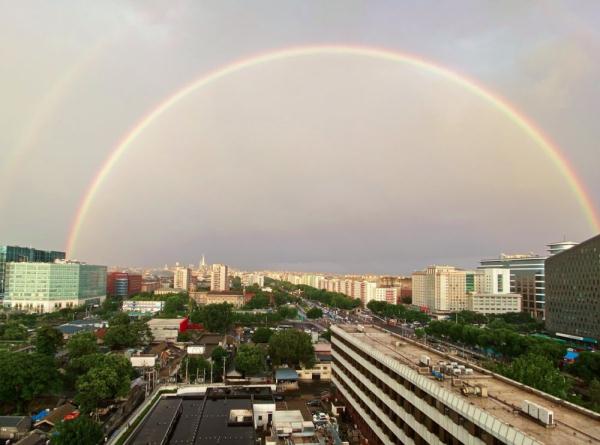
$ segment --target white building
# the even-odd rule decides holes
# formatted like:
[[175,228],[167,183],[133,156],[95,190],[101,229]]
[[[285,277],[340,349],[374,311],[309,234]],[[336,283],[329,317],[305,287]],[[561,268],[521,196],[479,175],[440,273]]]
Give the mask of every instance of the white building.
[[264,287],[264,276],[260,274],[256,273],[246,273],[241,276],[241,280],[243,285],[246,286],[258,285],[260,288]]
[[483,314],[499,314],[521,312],[522,298],[520,294],[507,293],[501,294],[479,293],[475,293],[467,296],[467,310]]
[[146,314],[154,314],[159,312],[163,310],[164,305],[164,301],[158,301],[146,300],[142,301],[132,300],[124,300],[122,304],[122,312],[136,312]]
[[413,273],[412,278],[412,282],[413,304],[425,308],[433,312],[451,312],[464,310],[466,307],[467,285],[467,272],[451,266],[431,266],[423,271]]
[[399,295],[399,288],[385,288],[379,287],[374,289],[374,300],[391,304],[397,304]]
[[174,272],[174,288],[178,288],[182,289],[189,290],[191,283],[191,269],[184,267],[177,267]]
[[228,270],[228,266],[221,264],[212,264],[211,282],[210,291],[229,291]]

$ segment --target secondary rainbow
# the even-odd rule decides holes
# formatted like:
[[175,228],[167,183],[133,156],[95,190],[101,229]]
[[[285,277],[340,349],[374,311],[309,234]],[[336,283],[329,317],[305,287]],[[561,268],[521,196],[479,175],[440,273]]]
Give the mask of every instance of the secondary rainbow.
[[503,98],[471,79],[436,63],[411,54],[370,47],[339,45],[293,47],[255,55],[236,61],[203,75],[165,99],[137,122],[112,151],[90,184],[82,200],[75,217],[70,233],[66,250],[71,255],[75,246],[87,214],[99,189],[123,154],[143,131],[162,115],[190,94],[219,80],[245,69],[280,60],[321,55],[345,55],[372,58],[410,65],[435,74],[461,87],[484,100],[508,118],[532,139],[546,154],[561,173],[574,193],[592,230],[596,232],[600,231],[600,220],[590,197],[571,165],[558,148],[531,120]]

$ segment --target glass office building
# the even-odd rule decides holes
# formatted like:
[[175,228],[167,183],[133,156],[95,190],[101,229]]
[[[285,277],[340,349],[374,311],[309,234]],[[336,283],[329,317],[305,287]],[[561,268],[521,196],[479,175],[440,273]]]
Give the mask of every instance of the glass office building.
[[89,265],[73,262],[41,263],[29,262],[11,262],[5,264],[5,289],[4,306],[25,311],[43,313],[83,305],[100,304],[106,297],[106,266]]
[[600,339],[600,236],[596,236],[573,248],[549,258],[546,262],[546,327],[550,332],[570,338],[597,343]]
[[32,262],[51,263],[57,260],[65,260],[65,252],[41,250],[29,247],[9,246],[3,245],[5,246],[0,246],[0,302],[2,301],[5,289],[5,273],[6,263],[11,262]]

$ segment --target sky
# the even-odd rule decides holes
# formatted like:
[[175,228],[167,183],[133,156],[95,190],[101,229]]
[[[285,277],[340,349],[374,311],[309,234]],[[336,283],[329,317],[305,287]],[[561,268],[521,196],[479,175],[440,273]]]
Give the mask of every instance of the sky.
[[[474,268],[480,260],[504,253],[544,253],[546,243],[565,239],[582,241],[596,234],[571,186],[544,150],[513,121],[474,93],[434,72],[408,64],[350,54],[316,54],[262,63],[230,74],[186,96],[155,119],[130,144],[99,185],[68,256],[95,264],[141,266],[198,262],[203,253],[209,262],[223,262],[239,268],[352,273],[404,274],[435,263]],[[471,78],[527,116],[561,150],[596,207],[600,207],[600,128],[597,124],[600,100],[600,3],[585,1],[237,1],[87,1],[0,1],[0,244],[25,245],[58,250],[65,249],[83,198],[108,157],[136,124],[166,99],[191,82],[234,61],[287,48],[320,45],[360,46],[410,54]]]

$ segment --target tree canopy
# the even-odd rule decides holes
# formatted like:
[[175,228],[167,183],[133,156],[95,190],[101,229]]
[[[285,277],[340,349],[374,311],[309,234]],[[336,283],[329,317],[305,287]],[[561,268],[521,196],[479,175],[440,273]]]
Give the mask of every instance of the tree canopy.
[[221,303],[219,304],[210,304],[198,307],[191,315],[190,320],[195,323],[203,323],[206,330],[212,332],[226,333],[231,326],[234,320],[233,311],[233,306],[227,303]]
[[62,333],[55,328],[51,326],[46,325],[37,329],[35,343],[36,351],[43,354],[54,355],[58,350],[63,343],[63,338]]
[[411,310],[402,305],[388,304],[390,303],[373,300],[367,304],[367,308],[377,315],[384,317],[406,320],[408,322],[413,322],[418,321],[423,323],[429,321],[429,316],[422,312],[415,310]]
[[323,312],[320,308],[316,307],[313,307],[306,312],[306,316],[310,319],[315,319],[322,318],[323,314]]
[[53,356],[37,353],[29,354],[5,352],[0,352],[0,400],[16,406],[17,411],[21,412],[30,402],[39,396],[49,394],[59,389],[60,377]]
[[82,415],[73,420],[60,422],[57,425],[55,429],[56,434],[52,437],[51,441],[53,445],[63,445],[86,444],[93,445],[99,443],[103,437],[102,427],[88,416]]
[[245,375],[253,375],[265,369],[265,355],[263,349],[255,345],[244,344],[239,347],[234,360],[235,366],[237,370]]
[[286,364],[291,367],[304,366],[308,368],[312,367],[315,361],[314,348],[312,344],[311,338],[307,333],[291,329],[274,333],[269,340],[269,354],[275,365]]
[[68,351],[69,357],[72,360],[85,355],[92,354],[98,352],[98,347],[97,343],[96,338],[93,333],[89,332],[82,332],[74,335],[69,339],[66,346]]
[[269,328],[265,327],[260,327],[258,328],[257,328],[252,336],[252,341],[255,343],[268,343],[274,331]]

